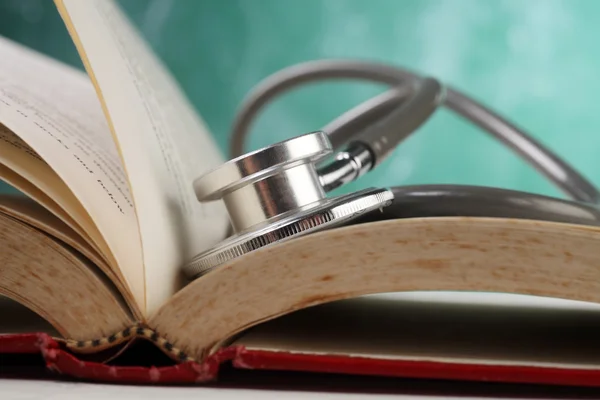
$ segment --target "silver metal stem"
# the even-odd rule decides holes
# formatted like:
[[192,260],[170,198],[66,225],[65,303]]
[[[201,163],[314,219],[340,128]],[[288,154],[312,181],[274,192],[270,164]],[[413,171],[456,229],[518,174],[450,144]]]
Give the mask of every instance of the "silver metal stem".
[[328,192],[354,180],[363,175],[371,169],[373,165],[373,157],[367,146],[358,142],[350,144],[346,150],[338,153],[334,161],[322,167],[318,168],[320,182],[325,192]]

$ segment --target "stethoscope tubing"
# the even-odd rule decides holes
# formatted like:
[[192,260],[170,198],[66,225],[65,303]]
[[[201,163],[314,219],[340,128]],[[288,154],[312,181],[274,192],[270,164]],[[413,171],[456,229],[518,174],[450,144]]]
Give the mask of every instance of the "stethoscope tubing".
[[[301,85],[318,81],[337,79],[358,79],[390,85],[393,88],[374,99],[369,100],[349,111],[323,128],[329,135],[334,148],[338,148],[342,145],[358,135],[364,134],[371,126],[388,122],[386,127],[390,136],[398,133],[396,128],[399,121],[415,118],[414,109],[409,113],[402,113],[402,106],[418,95],[419,90],[423,90],[425,78],[406,69],[372,62],[345,60],[320,60],[303,63],[284,69],[261,82],[245,99],[234,121],[230,144],[230,152],[233,157],[242,154],[249,129],[260,111],[279,95]],[[597,204],[600,200],[600,193],[587,179],[556,154],[519,128],[488,108],[455,89],[446,87],[444,95],[439,97],[440,103],[473,123],[513,150],[566,194],[576,201]],[[406,131],[399,131],[402,137],[389,141],[390,148],[381,150],[381,154],[388,155],[406,135]],[[430,116],[432,112],[425,112],[420,115],[422,124]],[[395,118],[390,118],[396,112]]]
[[588,203],[561,199],[554,197],[514,190],[492,187],[465,185],[412,185],[391,187],[394,197],[392,204],[382,209],[381,212],[369,214],[353,223],[360,223],[407,218],[454,217],[520,219],[571,224],[586,226],[600,226],[600,208]]

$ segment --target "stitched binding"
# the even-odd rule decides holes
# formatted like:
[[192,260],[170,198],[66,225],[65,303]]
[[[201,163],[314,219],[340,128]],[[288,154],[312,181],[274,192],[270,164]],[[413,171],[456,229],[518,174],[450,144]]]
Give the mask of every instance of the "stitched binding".
[[97,339],[88,340],[84,341],[68,339],[65,342],[68,347],[75,350],[89,350],[95,348],[102,348],[122,343],[135,337],[139,337],[148,339],[154,343],[166,353],[175,359],[181,362],[186,362],[190,361],[195,362],[195,359],[191,357],[164,338],[160,336],[157,332],[140,324],[135,325],[127,328],[108,336]]

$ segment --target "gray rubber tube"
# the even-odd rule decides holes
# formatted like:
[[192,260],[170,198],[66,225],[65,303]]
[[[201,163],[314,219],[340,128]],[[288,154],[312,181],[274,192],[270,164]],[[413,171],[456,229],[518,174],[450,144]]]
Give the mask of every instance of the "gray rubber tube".
[[[244,101],[234,121],[230,144],[230,152],[232,157],[242,154],[246,137],[253,122],[261,109],[281,94],[306,83],[327,80],[355,79],[381,83],[391,86],[391,90],[358,106],[331,123],[322,130],[328,133],[335,148],[365,133],[372,125],[383,124],[391,136],[395,132],[393,123],[385,125],[385,121],[392,121],[389,117],[410,98],[415,95],[419,83],[423,78],[417,74],[402,68],[370,62],[341,60],[324,60],[304,63],[287,68],[267,78],[256,87]],[[600,195],[596,188],[584,177],[554,153],[520,129],[489,109],[453,88],[446,88],[443,105],[475,124],[509,147],[574,200],[596,204],[600,203]]]
[[381,212],[369,214],[354,223],[401,218],[442,217],[451,217],[456,216],[469,217],[510,218],[556,222],[592,226],[600,226],[600,209],[591,204],[513,190],[489,187],[462,185],[412,185],[391,188],[395,197],[392,205],[383,208]]

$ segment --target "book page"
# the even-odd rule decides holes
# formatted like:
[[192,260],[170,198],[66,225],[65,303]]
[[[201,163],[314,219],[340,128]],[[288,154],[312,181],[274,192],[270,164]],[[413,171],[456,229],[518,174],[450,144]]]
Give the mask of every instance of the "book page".
[[[35,151],[11,131],[0,124],[0,166],[0,178],[43,206],[64,222],[80,233],[81,237],[86,239],[110,260],[114,270],[118,270],[117,264],[105,240],[85,209],[66,184]],[[51,199],[52,204],[46,201],[46,197]],[[42,192],[45,196],[40,197],[38,192]]]
[[451,292],[480,291],[492,293],[509,293],[568,299],[600,304],[600,227],[508,218],[464,217],[430,217],[426,218],[401,218],[346,226],[314,233],[270,246],[268,250],[252,252],[194,281],[175,295],[148,323],[159,335],[167,335],[172,344],[200,360],[216,351],[242,332],[300,309],[305,309],[325,303],[377,293],[438,291]]
[[236,338],[231,346],[242,346],[248,350],[272,351],[300,354],[356,357],[375,359],[481,364],[595,368],[600,367],[600,344],[597,339],[600,329],[600,304],[552,298],[496,293],[442,292],[412,292],[379,294],[334,302],[304,309],[262,324]]
[[[92,84],[86,74],[0,37],[0,122],[21,139],[27,146],[8,139],[8,135],[3,135],[2,148],[6,157],[12,151],[14,167],[19,157],[26,157],[30,159],[21,165],[29,167],[45,163],[50,168],[38,168],[37,173],[54,174],[60,178],[78,201],[100,233],[115,259],[134,298],[142,306],[144,301],[143,271],[139,236],[136,217],[117,151]],[[58,198],[53,198],[65,208],[69,209],[69,205]],[[37,184],[42,185],[46,179],[39,175]],[[85,226],[84,218],[77,223]],[[19,174],[27,174],[23,168]],[[4,162],[10,162],[5,156]]]
[[44,332],[57,338],[60,334],[50,323],[23,305],[5,296],[0,295],[0,314],[4,317],[0,319],[0,335],[9,334],[14,334],[35,333]]
[[68,28],[102,101],[126,170],[137,213],[143,249],[148,313],[152,312],[181,287],[181,267],[187,260],[225,237],[229,219],[221,202],[202,205],[196,199],[192,185],[195,178],[220,164],[223,160],[209,132],[167,70],[155,56],[113,1],[101,0],[55,0],[57,6]]
[[0,212],[0,241],[4,246],[0,256],[0,294],[17,301],[40,315],[55,327],[64,338],[76,340],[88,340],[109,335],[131,326],[133,322],[127,306],[111,281],[94,265],[72,248],[41,231],[6,214]]
[[0,179],[14,188],[38,204],[42,206],[74,231],[79,236],[91,246],[107,260],[107,256],[90,236],[82,227],[80,223],[73,218],[56,200],[45,193],[36,186],[19,174],[2,164],[0,164]]
[[107,263],[102,254],[97,251],[90,243],[82,238],[83,237],[50,212],[36,201],[21,195],[10,195],[2,194],[0,197],[0,212],[13,217],[48,234],[48,235],[61,241],[74,248],[106,274],[113,282],[117,281],[114,272],[106,266]]

